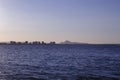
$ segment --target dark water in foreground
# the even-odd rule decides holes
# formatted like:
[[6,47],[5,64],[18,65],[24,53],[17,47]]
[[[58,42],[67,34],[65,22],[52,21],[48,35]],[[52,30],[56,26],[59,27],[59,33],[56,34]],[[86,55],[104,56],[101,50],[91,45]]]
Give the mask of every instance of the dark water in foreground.
[[120,46],[104,45],[59,45],[0,45],[0,80],[120,80]]

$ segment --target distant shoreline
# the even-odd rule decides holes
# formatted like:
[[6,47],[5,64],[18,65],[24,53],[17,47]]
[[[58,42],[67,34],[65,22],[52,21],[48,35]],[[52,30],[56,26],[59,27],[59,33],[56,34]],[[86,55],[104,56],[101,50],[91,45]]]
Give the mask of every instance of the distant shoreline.
[[82,43],[78,42],[73,42],[66,40],[66,41],[58,43],[57,43],[54,41],[49,42],[47,43],[43,41],[35,41],[31,42],[27,41],[21,42],[14,41],[4,42],[0,42],[0,45],[120,45],[118,42],[118,44],[116,43],[117,44],[111,43],[84,43],[80,42]]
[[96,46],[101,45],[99,46],[105,45],[103,46],[107,45],[106,46],[112,45],[110,46],[114,45],[112,46],[116,45],[114,46],[120,46],[120,44],[58,44],[60,43],[54,44],[11,44],[5,43],[7,44],[3,43],[5,44],[1,43],[0,44],[1,45],[91,45]]

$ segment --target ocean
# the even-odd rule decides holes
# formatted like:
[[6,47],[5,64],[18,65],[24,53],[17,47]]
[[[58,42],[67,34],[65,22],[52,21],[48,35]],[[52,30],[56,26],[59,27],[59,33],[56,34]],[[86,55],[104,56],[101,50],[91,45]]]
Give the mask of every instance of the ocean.
[[57,45],[0,45],[0,80],[120,80],[120,45],[59,45],[55,44]]

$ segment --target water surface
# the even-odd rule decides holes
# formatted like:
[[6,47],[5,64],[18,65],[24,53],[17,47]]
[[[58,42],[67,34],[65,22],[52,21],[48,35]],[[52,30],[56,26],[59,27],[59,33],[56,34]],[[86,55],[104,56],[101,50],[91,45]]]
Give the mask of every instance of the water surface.
[[0,79],[7,80],[120,80],[120,46],[118,45],[0,45]]

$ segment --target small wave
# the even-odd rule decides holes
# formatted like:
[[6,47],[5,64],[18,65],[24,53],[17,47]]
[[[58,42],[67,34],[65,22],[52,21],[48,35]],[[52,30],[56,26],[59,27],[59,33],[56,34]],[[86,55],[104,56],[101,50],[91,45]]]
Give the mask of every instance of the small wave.
[[46,79],[40,78],[30,77],[23,80],[48,80]]
[[120,80],[120,79],[111,77],[90,77],[80,76],[75,80]]

